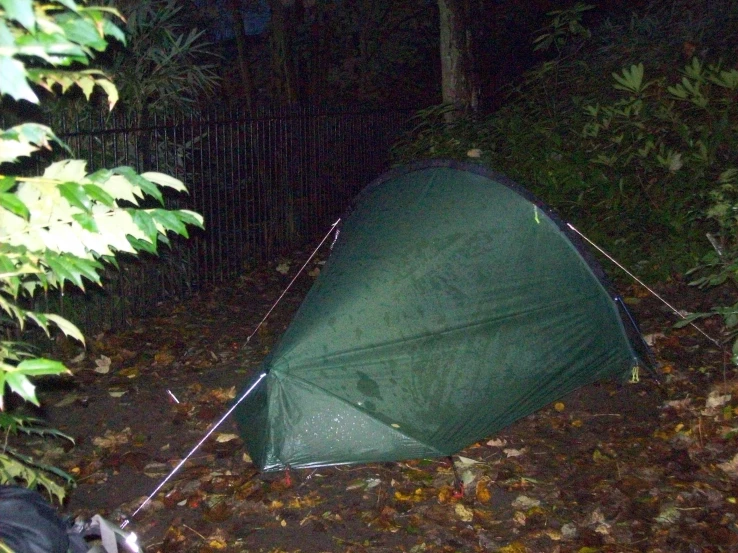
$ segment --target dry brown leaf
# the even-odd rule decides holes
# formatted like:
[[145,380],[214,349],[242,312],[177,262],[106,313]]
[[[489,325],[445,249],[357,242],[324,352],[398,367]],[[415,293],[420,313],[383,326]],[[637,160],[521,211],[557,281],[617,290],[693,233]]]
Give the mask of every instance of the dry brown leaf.
[[159,365],[169,365],[174,361],[175,357],[171,351],[167,350],[163,350],[158,352],[154,356],[154,361]]
[[491,494],[488,486],[488,482],[485,478],[476,483],[475,495],[478,501],[482,503],[488,503],[491,499]]
[[108,429],[102,437],[96,437],[92,440],[94,445],[103,448],[111,448],[128,443],[131,438],[131,431],[129,427],[127,427],[118,433]]
[[454,510],[458,518],[464,522],[470,522],[474,519],[474,514],[472,510],[468,508],[464,505],[460,503],[456,503]]
[[730,477],[734,479],[738,479],[738,454],[736,454],[731,460],[723,463],[717,464],[717,468],[718,467]]
[[239,436],[235,434],[229,433],[219,433],[216,438],[216,442],[221,443],[226,443],[239,438]]

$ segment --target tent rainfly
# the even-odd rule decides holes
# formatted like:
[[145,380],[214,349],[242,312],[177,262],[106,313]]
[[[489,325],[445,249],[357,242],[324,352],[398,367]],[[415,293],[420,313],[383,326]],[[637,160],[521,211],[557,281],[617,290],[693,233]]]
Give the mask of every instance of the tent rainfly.
[[583,385],[629,372],[635,365],[650,366],[649,353],[631,316],[606,282],[601,269],[562,221],[529,193],[505,177],[475,165],[437,160],[396,169],[377,179],[358,196],[343,223],[329,259],[292,322],[262,367],[265,377],[236,409],[236,419],[252,460],[263,471],[446,456],[488,436]]

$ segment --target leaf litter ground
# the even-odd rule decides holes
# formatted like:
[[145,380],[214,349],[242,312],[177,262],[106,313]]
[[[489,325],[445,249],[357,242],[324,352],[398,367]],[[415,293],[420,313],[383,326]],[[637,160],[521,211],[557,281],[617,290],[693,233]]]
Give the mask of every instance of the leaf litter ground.
[[[355,553],[420,552],[717,552],[738,550],[738,376],[719,350],[692,329],[673,330],[671,315],[654,299],[632,288],[625,293],[661,363],[656,375],[641,374],[638,383],[605,382],[583,388],[481,442],[448,459],[420,460],[261,475],[253,468],[231,420],[227,420],[131,522],[148,552],[351,552]],[[283,259],[247,274],[231,286],[218,288],[186,301],[162,305],[157,317],[137,321],[128,331],[94,337],[84,355],[62,343],[58,353],[72,365],[75,377],[47,384],[41,393],[49,423],[76,438],[75,447],[47,440],[29,444],[38,459],[61,466],[79,479],[63,511],[89,517],[97,512],[118,523],[130,515],[222,415],[239,389],[256,373],[259,364],[288,323],[312,281],[304,275],[249,344],[246,339],[300,266]],[[675,283],[662,290],[666,296],[689,304],[680,307],[698,310],[703,297]],[[707,333],[720,335],[718,324],[708,320]]]

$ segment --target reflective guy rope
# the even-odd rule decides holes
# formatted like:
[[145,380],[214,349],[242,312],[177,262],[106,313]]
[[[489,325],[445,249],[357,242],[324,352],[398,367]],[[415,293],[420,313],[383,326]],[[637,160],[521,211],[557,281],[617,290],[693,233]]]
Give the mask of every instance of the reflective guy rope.
[[[121,529],[125,528],[130,522],[156,495],[207,440],[212,434],[233,412],[239,405],[257,386],[266,376],[266,372],[262,372],[257,379],[210,429],[196,445],[191,450],[171,471],[139,506],[121,525]],[[333,242],[334,244],[338,234],[337,227],[341,220],[339,217],[331,226],[331,227],[294,277],[251,334],[247,339],[247,343],[250,341],[294,283],[298,277],[304,270],[331,234],[336,230],[336,236]],[[166,390],[175,401],[179,402],[170,390]]]
[[264,323],[292,286],[297,279],[307,266],[340,222],[341,217],[334,222],[329,230],[318,245],[311,254],[306,261],[271,307],[266,314],[253,331],[247,338],[246,343],[249,343],[250,341]]
[[231,414],[238,406],[256,387],[266,375],[266,373],[261,373],[253,384],[248,388],[222,417],[217,421],[197,444],[192,449],[171,471],[152,492],[130,516],[129,518],[123,521],[120,528],[124,528],[129,524],[130,520],[136,516],[153,498],[161,489],[180,469],[204,443],[212,434]]
[[[615,259],[608,253],[569,223],[566,223],[568,227],[624,272],[635,281],[639,284],[676,314],[679,318],[686,319],[686,316],[679,310],[672,305]],[[694,323],[687,323],[722,350],[722,346],[719,341],[709,335]]]

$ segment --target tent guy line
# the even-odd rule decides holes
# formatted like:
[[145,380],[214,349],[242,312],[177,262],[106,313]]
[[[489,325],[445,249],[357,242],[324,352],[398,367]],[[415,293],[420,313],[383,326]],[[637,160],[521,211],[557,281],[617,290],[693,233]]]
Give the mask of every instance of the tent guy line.
[[[257,386],[266,375],[266,372],[262,372],[255,381],[208,431],[203,437],[190,451],[170,472],[146,498],[132,514],[121,523],[120,528],[125,528],[130,522],[155,496],[208,439],[216,429],[220,427],[240,404]],[[342,219],[340,218],[333,223],[328,231],[296,274],[247,339],[247,344],[268,318],[272,312],[320,249],[331,234],[336,230],[336,235],[330,248],[338,237],[337,227]],[[166,390],[176,403],[180,403],[171,391]]]
[[[686,320],[686,315],[671,304],[619,262],[601,247],[582,233],[570,223],[566,222],[566,226],[577,234],[619,268],[623,271],[631,278],[664,304],[679,317]],[[712,337],[699,327],[693,322],[687,323],[695,329],[706,338],[722,350],[723,347],[718,340]]]
[[207,432],[203,437],[171,471],[145,499],[133,513],[123,521],[119,528],[124,529],[130,522],[156,495],[163,487],[182,467],[207,440],[213,433],[216,429],[220,427],[223,423],[249,394],[255,389],[262,379],[266,377],[266,372],[261,372],[255,382],[238,398],[238,399],[212,427]]
[[[246,343],[248,344],[253,337],[268,318],[292,286],[297,279],[302,273],[309,263],[317,253],[334,230],[335,230],[341,221],[341,217],[333,223],[328,231],[318,245],[311,254],[281,294],[270,308],[262,319],[247,338]],[[337,231],[333,242],[334,244],[338,235]]]

